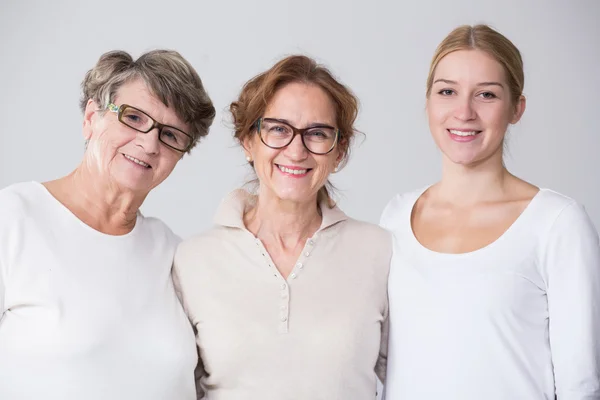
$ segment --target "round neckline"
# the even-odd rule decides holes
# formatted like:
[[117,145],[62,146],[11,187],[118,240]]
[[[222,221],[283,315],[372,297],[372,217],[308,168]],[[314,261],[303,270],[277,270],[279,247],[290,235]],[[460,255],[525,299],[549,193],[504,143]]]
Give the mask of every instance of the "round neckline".
[[500,236],[491,242],[482,247],[471,251],[459,253],[448,253],[435,251],[425,246],[417,239],[412,226],[412,213],[417,202],[426,191],[434,185],[429,185],[418,192],[411,204],[407,216],[408,235],[415,246],[422,252],[435,257],[458,258],[470,257],[487,252],[500,245],[506,238],[508,236],[521,225],[531,211],[532,207],[538,200],[546,189],[540,187],[537,193],[532,198],[520,214]]
[[50,199],[52,203],[71,219],[73,220],[85,229],[93,234],[97,235],[104,238],[124,239],[133,236],[138,231],[142,221],[142,216],[139,209],[136,214],[136,222],[131,231],[121,235],[113,235],[102,232],[94,228],[87,224],[78,217],[67,207],[62,203],[40,182],[32,181],[33,184],[39,188],[42,193]]

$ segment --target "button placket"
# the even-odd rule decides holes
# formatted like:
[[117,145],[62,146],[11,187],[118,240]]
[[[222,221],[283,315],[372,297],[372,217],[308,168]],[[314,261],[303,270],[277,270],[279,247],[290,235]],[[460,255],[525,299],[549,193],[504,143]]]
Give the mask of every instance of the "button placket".
[[[255,242],[260,252],[267,264],[272,270],[274,277],[280,281],[280,293],[279,322],[279,332],[283,334],[288,333],[289,329],[290,305],[289,282],[283,278],[272,261],[262,242],[259,238],[255,238]],[[305,267],[306,260],[311,254],[316,243],[317,236],[316,235],[307,240],[298,260],[297,261],[288,278],[294,280],[298,278],[300,273]]]
[[279,317],[279,332],[283,334],[288,332],[289,326],[289,302],[290,298],[289,293],[289,285],[286,283],[282,283],[280,286],[280,295],[281,297]]
[[289,277],[289,278],[293,280],[298,278],[301,272],[304,268],[307,260],[306,260],[311,254],[314,249],[316,242],[316,235],[307,240],[298,260],[297,261]]

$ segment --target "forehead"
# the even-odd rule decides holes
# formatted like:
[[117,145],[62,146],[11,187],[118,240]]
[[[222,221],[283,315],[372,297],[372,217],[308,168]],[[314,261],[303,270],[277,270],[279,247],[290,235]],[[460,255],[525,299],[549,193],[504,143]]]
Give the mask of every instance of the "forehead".
[[499,62],[486,52],[479,50],[461,50],[450,53],[441,59],[436,67],[434,79],[445,79],[461,82],[482,82],[486,81],[505,82],[506,78],[504,68]]
[[265,117],[285,119],[296,124],[305,124],[317,122],[331,124],[335,124],[335,108],[333,102],[328,94],[318,85],[294,82],[285,85],[276,92],[265,110]]
[[126,104],[137,108],[147,113],[154,119],[163,124],[173,126],[188,132],[190,127],[181,120],[173,108],[167,106],[157,97],[153,93],[147,85],[142,79],[136,79],[132,81],[124,83],[118,90],[115,97],[115,101],[117,105]]

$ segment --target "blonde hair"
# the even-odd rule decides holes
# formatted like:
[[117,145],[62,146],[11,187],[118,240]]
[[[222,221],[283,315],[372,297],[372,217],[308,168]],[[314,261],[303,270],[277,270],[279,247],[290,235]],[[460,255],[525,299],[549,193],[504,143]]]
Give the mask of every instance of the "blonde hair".
[[524,75],[523,62],[520,51],[517,48],[509,39],[487,25],[480,24],[473,26],[465,25],[458,27],[448,34],[444,40],[438,45],[431,62],[429,73],[427,80],[427,97],[430,96],[436,68],[441,59],[450,53],[461,50],[479,50],[483,51],[492,57],[501,64],[505,71],[509,90],[511,95],[511,100],[513,105],[517,103],[523,92],[524,86]]
[[136,61],[125,51],[110,51],[101,56],[94,67],[87,72],[81,86],[83,94],[80,101],[80,107],[83,113],[90,98],[104,109],[113,102],[119,88],[124,84],[137,79],[142,79],[154,95],[168,107],[172,107],[179,118],[191,127],[190,135],[194,138],[192,148],[203,137],[207,135],[215,116],[215,109],[212,102],[207,93],[199,76],[195,70],[178,52],[170,50],[155,50],[142,54]]

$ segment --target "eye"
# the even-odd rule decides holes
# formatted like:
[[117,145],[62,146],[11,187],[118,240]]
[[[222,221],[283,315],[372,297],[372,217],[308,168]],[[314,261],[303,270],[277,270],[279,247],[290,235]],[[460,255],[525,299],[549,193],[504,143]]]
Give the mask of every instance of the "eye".
[[269,124],[265,126],[268,130],[269,135],[270,134],[277,135],[287,135],[291,133],[291,132],[290,128],[285,125],[281,124]]
[[482,92],[484,93],[480,93],[480,96],[485,99],[493,99],[497,97],[494,93],[490,92]]
[[319,137],[328,137],[328,134],[322,130],[318,129],[314,129],[316,130],[311,130],[306,132],[306,135],[310,136]]
[[165,129],[163,129],[162,134],[163,137],[167,140],[171,142],[176,143],[178,142],[178,138],[176,134],[173,132],[169,130]]
[[138,116],[133,114],[129,114],[124,116],[129,122],[139,122],[141,118]]
[[455,93],[452,89],[442,89],[437,93],[443,96],[449,96]]

